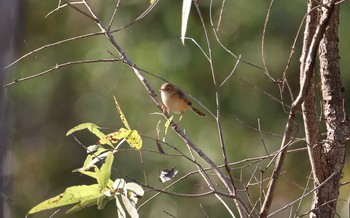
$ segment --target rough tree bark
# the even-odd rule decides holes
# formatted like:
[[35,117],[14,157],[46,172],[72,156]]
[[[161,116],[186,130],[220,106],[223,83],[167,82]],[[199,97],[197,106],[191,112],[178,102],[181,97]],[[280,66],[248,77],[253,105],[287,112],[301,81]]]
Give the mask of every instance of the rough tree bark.
[[[322,96],[322,104],[325,123],[327,130],[327,138],[321,141],[320,128],[318,118],[316,111],[315,91],[312,86],[302,106],[305,129],[306,138],[314,180],[314,187],[317,188],[315,192],[311,209],[310,217],[333,217],[336,213],[336,208],[340,185],[341,173],[345,159],[345,147],[349,137],[349,123],[345,111],[343,91],[340,75],[338,45],[339,6],[334,4],[328,5],[329,0],[324,0],[320,2],[308,0],[308,11],[321,4],[326,4],[317,10],[313,10],[308,16],[304,38],[303,54],[308,45],[308,36],[313,34],[315,25],[318,25],[331,12],[327,27],[319,46],[320,73]],[[306,61],[302,55],[301,62],[301,70]]]
[[[325,122],[327,129],[327,138],[322,144],[321,158],[315,164],[319,170],[316,175],[315,180],[315,186],[317,186],[330,176],[334,175],[332,179],[315,192],[311,217],[334,217],[339,193],[341,174],[345,160],[345,149],[349,136],[349,124],[345,109],[342,83],[341,83],[339,63],[338,40],[339,6],[335,5],[334,9],[327,28],[319,47],[320,72],[322,93],[322,97],[323,111]],[[322,8],[322,16],[325,12],[326,8]],[[324,0],[323,4],[327,2]]]

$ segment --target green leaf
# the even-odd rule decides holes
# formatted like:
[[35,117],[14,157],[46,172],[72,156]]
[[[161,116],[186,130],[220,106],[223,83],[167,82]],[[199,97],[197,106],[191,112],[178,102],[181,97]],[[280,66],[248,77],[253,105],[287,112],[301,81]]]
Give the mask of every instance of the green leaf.
[[101,132],[99,130],[100,127],[95,124],[91,123],[82,123],[84,124],[80,124],[74,127],[67,132],[66,135],[67,136],[77,131],[84,130],[82,129],[87,129],[94,134],[99,138],[103,138],[104,136],[105,135]]
[[181,32],[181,39],[183,46],[184,44],[184,42],[187,29],[188,21],[189,16],[192,2],[192,0],[183,0],[182,15]]
[[95,124],[91,123],[84,123],[79,125],[78,125],[69,130],[66,134],[66,136],[67,136],[77,131],[84,130],[82,129],[87,129],[101,140],[98,142],[101,144],[107,144],[113,147],[113,145],[108,139],[104,133],[99,130],[100,127]]
[[77,204],[71,208],[67,211],[66,210],[66,214],[67,214],[79,211],[80,210],[86,208],[90,206],[96,205],[98,200],[99,199],[101,195],[100,196],[96,196],[96,198],[87,199],[82,201],[78,204]]
[[101,187],[103,189],[106,187],[110,179],[111,171],[112,166],[114,157],[112,152],[108,152],[108,154],[105,160],[105,163],[101,166],[99,175],[98,176],[98,183]]
[[88,155],[84,162],[82,169],[85,169],[83,170],[87,169],[88,166],[91,162],[94,156],[95,158],[95,155]]
[[119,105],[117,101],[115,96],[113,95],[114,100],[117,108],[117,110],[121,119],[121,120],[126,128],[129,130],[131,129],[126,119],[126,118],[123,113],[120,106]]
[[[93,178],[96,179],[97,182],[100,174],[100,170],[97,170],[99,169],[95,166],[96,171],[94,172],[85,170],[81,168],[74,171],[74,172],[78,172],[85,175]],[[108,189],[109,188],[112,188],[113,184],[113,181],[111,180],[109,180],[107,184]]]
[[97,202],[97,206],[99,210],[102,210],[110,200],[114,199],[114,195],[113,197],[107,197],[106,195],[102,195],[98,198]]
[[[95,185],[87,185],[73,186],[66,189],[64,193],[62,193],[39,204],[32,208],[27,214],[31,214],[39,212],[44,210],[51,209],[67,205],[83,202],[83,201],[90,202],[97,199],[101,194],[101,189],[99,185],[97,184],[93,184]],[[84,206],[87,205],[84,202]]]
[[[105,159],[108,153],[108,149],[102,148],[98,148],[98,149],[94,154],[88,155],[84,162],[83,167],[80,169],[86,170],[90,169],[96,163],[100,161],[101,160]],[[78,171],[80,170],[79,168]]]
[[96,179],[97,180],[99,172],[99,171],[97,172],[87,171],[81,168],[76,171],[77,172],[78,172],[85,175]]
[[104,153],[97,155],[99,156],[94,155],[94,157],[91,161],[91,162],[86,165],[84,169],[83,167],[84,170],[88,170],[92,167],[96,167],[96,165],[95,164],[100,161],[105,159],[108,155],[109,152],[104,152]]

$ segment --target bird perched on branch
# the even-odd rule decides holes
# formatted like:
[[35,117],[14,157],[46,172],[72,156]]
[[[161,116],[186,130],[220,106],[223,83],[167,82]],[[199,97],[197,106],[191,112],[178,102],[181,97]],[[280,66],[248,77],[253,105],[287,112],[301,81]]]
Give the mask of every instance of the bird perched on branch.
[[169,83],[164,83],[161,87],[160,91],[161,93],[161,98],[164,106],[163,107],[163,112],[167,113],[172,112],[176,114],[181,114],[180,118],[178,122],[178,124],[181,120],[184,113],[187,109],[190,109],[199,116],[206,116],[205,114],[196,108],[192,106],[192,103],[182,90],[174,86],[173,84]]

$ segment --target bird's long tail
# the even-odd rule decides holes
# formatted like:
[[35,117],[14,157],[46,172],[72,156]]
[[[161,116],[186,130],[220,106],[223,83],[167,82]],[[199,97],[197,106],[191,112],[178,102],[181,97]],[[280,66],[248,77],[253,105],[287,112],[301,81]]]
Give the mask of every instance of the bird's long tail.
[[191,106],[191,110],[199,116],[204,117],[207,115],[205,114],[196,108],[192,107]]

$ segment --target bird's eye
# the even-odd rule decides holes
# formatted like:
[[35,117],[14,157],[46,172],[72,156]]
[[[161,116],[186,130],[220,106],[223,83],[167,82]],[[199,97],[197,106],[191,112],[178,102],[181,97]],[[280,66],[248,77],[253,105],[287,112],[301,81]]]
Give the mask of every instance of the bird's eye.
[[170,87],[168,87],[167,86],[166,91],[170,91]]

